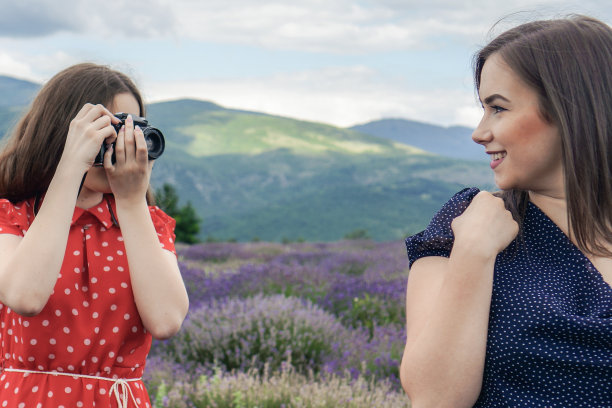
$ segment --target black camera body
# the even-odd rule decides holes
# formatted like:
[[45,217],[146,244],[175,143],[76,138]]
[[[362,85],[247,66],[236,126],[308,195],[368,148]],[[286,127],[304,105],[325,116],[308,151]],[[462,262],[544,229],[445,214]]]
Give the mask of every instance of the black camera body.
[[[147,146],[149,160],[154,160],[161,156],[165,148],[165,139],[162,133],[159,129],[149,126],[148,122],[145,118],[133,115],[134,126],[139,126],[143,132]],[[106,144],[103,143],[99,152],[94,160],[94,166],[103,166],[104,156],[108,148]],[[113,125],[117,134],[125,122],[128,116],[126,113],[118,113],[114,115],[122,122]],[[113,151],[111,158],[113,163],[117,162],[114,149],[116,143],[112,143]]]

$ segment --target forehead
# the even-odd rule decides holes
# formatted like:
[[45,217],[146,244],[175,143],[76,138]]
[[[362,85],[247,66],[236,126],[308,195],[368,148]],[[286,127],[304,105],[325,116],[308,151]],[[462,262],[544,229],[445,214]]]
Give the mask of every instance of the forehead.
[[481,72],[480,81],[479,94],[481,101],[487,97],[494,94],[498,94],[510,99],[513,97],[535,96],[535,92],[533,92],[498,54],[492,54],[485,62]]
[[122,112],[125,113],[129,113],[133,115],[141,116],[140,107],[136,98],[130,93],[120,93],[115,96],[109,109],[111,112],[116,113]]

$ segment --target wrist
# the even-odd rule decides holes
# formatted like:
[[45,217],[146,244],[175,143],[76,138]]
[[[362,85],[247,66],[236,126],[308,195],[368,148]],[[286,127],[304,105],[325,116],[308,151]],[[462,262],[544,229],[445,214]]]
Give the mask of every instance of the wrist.
[[474,240],[458,239],[456,238],[452,247],[451,256],[458,259],[470,259],[474,261],[485,263],[494,262],[499,252],[499,251],[491,247],[481,240]]
[[115,201],[116,206],[118,213],[127,213],[140,212],[146,210],[148,211],[148,205],[146,200],[146,196],[138,197],[125,197],[114,195]]
[[76,195],[78,192],[78,188],[87,170],[81,170],[60,162],[57,166],[49,186],[49,190],[57,189],[58,188],[63,190],[68,189],[73,190]]
[[60,158],[56,170],[56,172],[71,174],[71,173],[83,175],[88,171],[91,166],[91,163],[85,163],[78,160],[71,159],[68,154],[67,156],[65,151]]

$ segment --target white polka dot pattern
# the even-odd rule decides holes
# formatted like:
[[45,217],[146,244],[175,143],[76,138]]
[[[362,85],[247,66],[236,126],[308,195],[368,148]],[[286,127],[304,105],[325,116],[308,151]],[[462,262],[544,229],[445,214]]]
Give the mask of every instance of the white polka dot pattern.
[[[127,258],[120,229],[113,225],[107,201],[88,210],[75,209],[63,265],[52,295],[41,313],[33,317],[22,317],[0,304],[0,362],[8,368],[69,373],[120,378],[141,378],[151,339],[140,319],[133,298]],[[112,383],[90,379],[11,372],[4,372],[0,377],[0,405],[35,407],[41,402],[46,407],[111,406],[109,388]],[[16,207],[6,200],[0,200],[0,233],[23,235],[34,218],[31,201]],[[151,207],[151,216],[163,247],[174,252],[173,239],[174,221],[159,209]],[[150,404],[145,389],[135,382],[131,391],[150,408]],[[113,199],[109,197],[110,204],[115,212]]]
[[[475,407],[612,407],[612,289],[585,256],[539,208],[529,202],[523,225],[523,232],[508,248],[498,255],[495,266],[486,357],[482,389]],[[436,215],[425,231],[408,238],[406,242],[410,264],[424,256],[449,256],[453,241],[450,222],[463,212],[479,189],[465,189],[456,194]]]

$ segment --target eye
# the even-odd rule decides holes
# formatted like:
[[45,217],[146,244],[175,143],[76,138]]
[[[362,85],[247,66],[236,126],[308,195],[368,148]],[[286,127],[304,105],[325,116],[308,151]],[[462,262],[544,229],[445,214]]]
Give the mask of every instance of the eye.
[[506,109],[498,105],[493,105],[489,107],[494,111],[495,114],[500,113],[506,110]]

